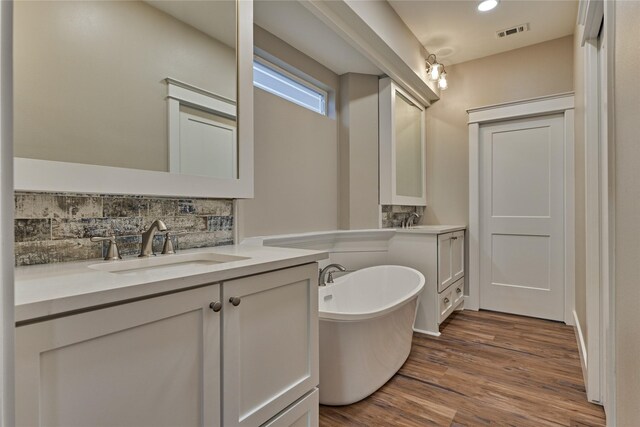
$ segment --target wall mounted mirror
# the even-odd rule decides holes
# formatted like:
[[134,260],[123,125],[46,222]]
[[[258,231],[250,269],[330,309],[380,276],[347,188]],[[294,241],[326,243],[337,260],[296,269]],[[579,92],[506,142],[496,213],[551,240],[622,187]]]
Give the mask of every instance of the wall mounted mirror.
[[[14,154],[16,158],[16,188],[21,190],[70,191],[223,197],[252,197],[252,181],[252,131],[243,133],[243,120],[252,120],[252,110],[246,116],[242,113],[253,106],[243,104],[241,84],[251,84],[251,3],[232,0],[201,1],[150,0],[146,1],[50,1],[16,2],[14,8]],[[248,73],[239,71],[249,44]],[[119,185],[119,177],[127,177]]]
[[426,206],[426,164],[425,152],[426,148],[425,129],[425,107],[412,97],[389,78],[382,78],[379,84],[379,101],[380,185],[380,204]]

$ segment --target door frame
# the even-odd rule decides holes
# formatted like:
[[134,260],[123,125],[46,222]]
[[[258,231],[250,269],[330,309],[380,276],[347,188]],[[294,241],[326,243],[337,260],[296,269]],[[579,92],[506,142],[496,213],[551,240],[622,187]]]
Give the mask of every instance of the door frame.
[[465,309],[479,310],[480,306],[480,163],[481,159],[479,147],[481,125],[505,120],[526,118],[560,114],[564,114],[564,192],[565,196],[564,215],[565,289],[564,322],[570,326],[574,324],[573,312],[575,304],[575,240],[574,159],[574,92],[568,92],[559,94],[482,107],[467,110],[469,117],[469,200],[468,261],[467,273],[468,281],[468,294],[465,298]]
[[[585,59],[583,63],[585,104],[585,155],[586,169],[595,173],[585,175],[586,261],[586,299],[587,347],[581,356],[588,400],[604,405],[608,425],[616,425],[615,398],[615,309],[614,305],[615,287],[613,240],[615,227],[614,206],[615,189],[614,170],[615,148],[610,142],[613,138],[612,124],[614,111],[613,89],[614,21],[615,17],[613,3],[599,0],[580,0],[577,22],[582,31],[578,32]],[[600,36],[604,37],[605,56],[600,53]]]

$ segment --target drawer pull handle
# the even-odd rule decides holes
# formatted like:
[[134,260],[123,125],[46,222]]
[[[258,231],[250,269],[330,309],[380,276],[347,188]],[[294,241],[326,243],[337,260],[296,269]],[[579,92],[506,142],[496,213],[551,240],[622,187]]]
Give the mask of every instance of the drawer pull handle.
[[450,302],[449,298],[447,298],[445,297],[443,301],[444,301],[445,304],[448,304]]
[[222,303],[218,301],[210,303],[209,307],[215,312],[219,312],[222,308]]
[[462,292],[460,288],[457,288],[456,291],[457,293],[461,293]]
[[231,297],[229,300],[230,303],[234,306],[238,306],[240,304],[241,300],[239,297]]
[[452,235],[451,240],[457,240],[458,237],[457,236],[453,236]]

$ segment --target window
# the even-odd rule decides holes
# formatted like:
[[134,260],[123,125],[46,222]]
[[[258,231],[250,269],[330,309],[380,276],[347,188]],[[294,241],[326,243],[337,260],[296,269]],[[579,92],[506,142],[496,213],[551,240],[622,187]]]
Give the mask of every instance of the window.
[[259,57],[255,57],[253,64],[254,76],[253,74],[254,86],[259,88],[323,115],[327,115],[327,92],[320,88],[302,79]]

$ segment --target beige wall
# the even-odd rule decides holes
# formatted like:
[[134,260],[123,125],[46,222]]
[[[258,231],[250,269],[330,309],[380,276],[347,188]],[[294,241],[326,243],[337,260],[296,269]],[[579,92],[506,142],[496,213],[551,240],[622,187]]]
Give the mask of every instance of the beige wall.
[[378,162],[378,102],[379,76],[349,73],[340,76],[339,155],[339,208],[340,216],[339,225],[341,229],[358,229],[379,228]]
[[565,92],[573,91],[573,35],[563,38],[447,67],[449,88],[441,93],[441,99],[427,110],[427,208],[422,222],[432,224],[468,224],[468,146],[467,109],[487,105]]
[[640,230],[640,85],[638,77],[640,66],[640,52],[638,48],[640,37],[640,2],[615,1],[614,97],[615,167],[614,173],[615,187],[615,235],[614,240],[616,343],[616,391],[617,425],[621,427],[636,426],[640,423],[640,332],[640,245],[638,241]]
[[585,134],[584,130],[586,114],[585,109],[585,77],[584,73],[585,59],[584,50],[581,46],[583,27],[576,24],[574,42],[574,81],[575,103],[575,211],[575,309],[586,345],[588,340],[586,314],[586,243],[585,236],[586,228],[585,171],[586,166],[585,147]]
[[[240,214],[239,223],[241,237],[338,229],[338,123],[334,117],[323,116],[259,89],[254,88],[254,107],[255,111],[254,132],[255,199],[239,201]],[[323,66],[259,27],[255,27],[254,40],[255,46],[277,57],[323,84],[335,93],[338,87],[338,76]]]
[[167,104],[165,78],[171,77],[235,100],[235,51],[201,32],[142,2],[45,2],[15,2],[14,52],[15,56],[15,156],[162,171],[168,170]]

